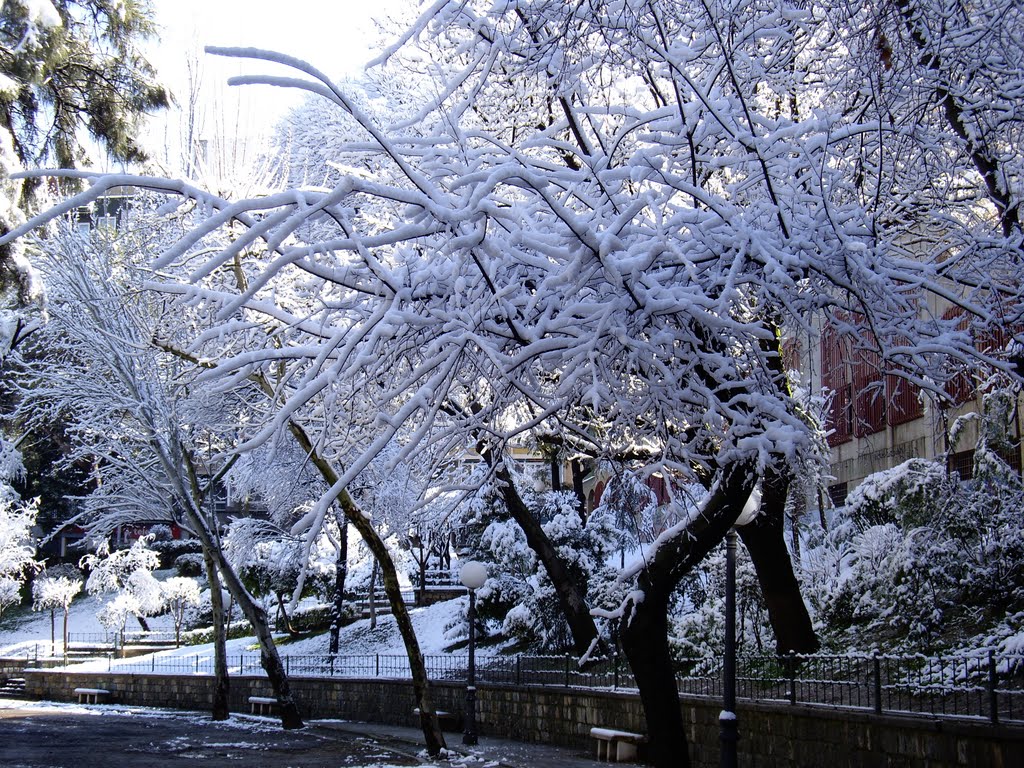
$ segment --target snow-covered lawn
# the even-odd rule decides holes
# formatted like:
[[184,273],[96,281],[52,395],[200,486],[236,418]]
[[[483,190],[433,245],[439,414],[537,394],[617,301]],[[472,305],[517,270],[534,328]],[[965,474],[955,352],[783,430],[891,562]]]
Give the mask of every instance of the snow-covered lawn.
[[[5,612],[0,622],[0,656],[48,655],[50,649],[50,617],[48,612],[34,612],[25,607]],[[378,616],[376,628],[371,629],[369,619],[357,621],[343,629],[340,638],[341,656],[405,655],[405,649],[393,616]],[[445,638],[445,629],[459,620],[459,614],[464,611],[465,599],[457,599],[409,611],[423,654],[443,654],[452,641]],[[212,663],[213,644],[190,645],[124,660],[97,660],[74,665],[79,670],[124,666],[138,667],[154,660],[167,671],[177,666],[184,672],[197,666],[203,671]],[[95,616],[108,596],[80,596],[72,605],[69,620],[69,630],[74,648],[74,637],[84,634],[102,634],[104,630]],[[327,632],[292,641],[285,635],[277,635],[280,654],[290,656],[327,656],[329,639]],[[254,637],[244,637],[227,641],[230,666],[239,666],[237,660],[247,653],[258,667],[258,651]],[[153,630],[173,631],[169,615],[147,620]],[[62,618],[58,615],[56,633],[59,652]]]

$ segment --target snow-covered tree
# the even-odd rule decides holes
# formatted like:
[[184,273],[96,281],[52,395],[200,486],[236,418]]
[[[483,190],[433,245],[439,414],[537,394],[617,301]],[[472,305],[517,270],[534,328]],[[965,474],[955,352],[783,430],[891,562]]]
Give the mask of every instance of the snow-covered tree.
[[54,619],[57,609],[61,610],[63,615],[63,647],[66,654],[68,646],[68,624],[70,607],[73,600],[82,590],[84,583],[80,571],[72,565],[59,565],[45,570],[34,579],[32,584],[33,610],[40,611],[49,610],[51,619],[51,646],[55,647]]
[[[106,242],[101,233],[88,237],[69,233],[53,241],[41,265],[53,290],[50,321],[34,340],[46,347],[47,354],[34,361],[22,408],[29,422],[59,417],[74,428],[73,452],[68,458],[87,457],[103,478],[85,502],[85,517],[97,531],[110,532],[119,524],[153,520],[155,516],[175,523],[197,538],[203,549],[209,580],[221,579],[251,624],[264,652],[260,655],[280,702],[284,727],[302,727],[264,611],[254,603],[219,548],[219,527],[210,514],[209,495],[230,469],[233,459],[222,450],[232,442],[240,420],[248,416],[245,388],[216,393],[196,385],[195,378],[203,369],[166,352],[153,341],[174,333],[177,323],[189,323],[190,313],[166,315],[154,295],[141,290],[142,275],[132,260],[142,246],[139,241]],[[159,237],[164,231],[141,226],[131,231],[143,238]]]
[[34,501],[26,503],[21,502],[2,478],[0,478],[0,579],[3,583],[0,587],[0,612],[7,607],[20,603],[20,591],[26,577],[37,565],[35,558],[36,547],[32,530],[39,509]]
[[[507,466],[509,445],[522,438],[555,441],[572,457],[609,458],[673,478],[670,487],[703,487],[703,499],[671,499],[678,520],[617,575],[626,597],[608,616],[623,620],[622,637],[647,715],[654,764],[685,765],[685,734],[670,664],[668,610],[679,583],[721,541],[760,482],[761,514],[741,532],[758,576],[780,649],[805,650],[817,645],[792,572],[781,526],[791,477],[810,451],[818,425],[805,412],[784,371],[782,339],[827,324],[859,353],[874,355],[880,370],[939,397],[959,365],[984,366],[1019,379],[1013,353],[975,348],[971,331],[999,326],[1020,337],[1020,122],[1011,109],[1020,80],[1021,18],[1019,6],[1007,0],[994,12],[939,0],[888,0],[859,6],[809,7],[804,3],[668,2],[572,4],[551,0],[501,4],[473,0],[432,4],[384,58],[430,60],[436,95],[406,122],[384,127],[324,76],[301,62],[259,54],[295,67],[296,78],[247,78],[303,86],[331,101],[362,129],[362,149],[389,173],[344,172],[331,189],[300,188],[232,203],[173,182],[107,176],[70,207],[120,183],[136,183],[197,201],[210,214],[154,264],[190,279],[162,287],[188,307],[202,302],[219,324],[196,338],[211,377],[226,383],[261,375],[274,411],[248,438],[246,449],[269,443],[287,429],[319,463],[332,490],[315,508],[321,520],[336,500],[358,520],[348,488],[388,445],[400,441],[399,461],[443,447],[450,455],[476,450],[555,588],[578,648],[598,640],[585,592],[522,499]],[[224,229],[242,233],[198,257],[193,245]],[[963,310],[968,321],[942,319],[950,305]]]
[[180,646],[181,632],[189,609],[198,606],[200,602],[200,592],[199,583],[193,578],[177,576],[166,579],[159,584],[163,601],[166,605],[172,617],[175,629],[175,640],[176,646]]
[[85,583],[86,592],[93,595],[113,593],[117,608],[114,612],[115,618],[119,618],[125,610],[137,618],[143,630],[148,630],[147,617],[159,612],[162,606],[159,596],[159,587],[151,572],[159,567],[159,554],[148,547],[148,538],[140,537],[127,548],[111,550],[108,542],[102,542],[95,553],[86,554],[79,563],[89,574]]

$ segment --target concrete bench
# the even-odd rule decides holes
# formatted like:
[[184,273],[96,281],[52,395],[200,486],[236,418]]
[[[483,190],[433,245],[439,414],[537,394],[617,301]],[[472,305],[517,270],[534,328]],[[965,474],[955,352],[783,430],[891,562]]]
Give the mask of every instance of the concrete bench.
[[271,697],[251,696],[247,698],[251,708],[251,714],[258,715],[269,715],[273,714],[274,708],[277,704],[277,699]]
[[[442,731],[455,732],[460,732],[462,729],[462,715],[441,710],[436,710],[435,713],[438,719],[439,726]],[[414,716],[418,719],[420,715],[420,709],[416,707],[413,711]]]
[[92,688],[75,688],[74,693],[78,698],[78,704],[100,704],[108,702],[110,697],[110,691],[104,689]]
[[639,746],[647,741],[644,735],[630,732],[599,727],[595,727],[590,730],[591,735],[597,742],[597,760],[611,762],[637,762]]

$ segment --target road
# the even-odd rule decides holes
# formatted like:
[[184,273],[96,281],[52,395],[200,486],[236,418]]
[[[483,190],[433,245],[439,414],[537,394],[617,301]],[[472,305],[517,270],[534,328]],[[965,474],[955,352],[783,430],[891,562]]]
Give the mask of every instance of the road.
[[0,703],[0,766],[7,768],[145,768],[151,765],[214,768],[318,768],[322,767],[355,768],[382,768],[431,765],[416,757],[415,747],[317,726],[295,731],[283,731],[273,720],[235,716],[225,723],[215,723],[200,713],[105,706],[99,707],[23,704],[7,701]]

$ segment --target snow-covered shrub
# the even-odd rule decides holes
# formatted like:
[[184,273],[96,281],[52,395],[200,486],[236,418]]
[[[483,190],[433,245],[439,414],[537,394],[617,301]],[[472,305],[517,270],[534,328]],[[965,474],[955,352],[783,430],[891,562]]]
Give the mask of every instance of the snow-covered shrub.
[[73,599],[82,591],[84,584],[81,572],[74,566],[69,564],[62,564],[48,569],[36,577],[32,585],[33,610],[40,611],[49,610],[51,617],[51,633],[53,629],[53,622],[57,609],[61,610],[63,615],[63,636],[65,649],[67,645],[69,611]]
[[154,544],[167,542],[173,540],[173,533],[169,525],[162,524],[158,524],[150,527],[148,535],[151,537],[151,546]]
[[[21,603],[21,587],[27,574],[38,566],[34,559],[35,545],[32,535],[32,529],[38,513],[38,499],[26,504],[21,502],[12,488],[4,480],[4,476],[0,474],[0,616],[6,608]],[[10,458],[5,459],[5,443],[0,439],[0,463],[11,461],[11,467],[0,466],[4,470],[14,471],[14,451],[8,451]]]
[[4,576],[0,576],[0,617],[6,608],[19,604],[21,600],[21,582],[10,577]]
[[[517,523],[499,517],[500,502],[493,502],[497,507],[484,504],[477,508],[476,524],[485,526],[469,556],[487,564],[489,575],[487,582],[478,592],[478,611],[481,618],[499,624],[504,635],[525,647],[541,651],[561,651],[571,644],[571,636],[553,584],[527,543],[525,535]],[[577,499],[572,493],[554,492],[536,493],[525,490],[523,497],[535,510],[544,530],[567,567],[582,584],[589,585],[594,574],[602,572],[611,551],[616,545],[613,526],[607,514],[592,516],[584,523],[577,510]],[[465,617],[455,622],[448,633],[450,640],[465,633]]]
[[161,597],[171,615],[175,627],[176,645],[180,645],[181,631],[189,614],[189,609],[199,606],[201,596],[199,584],[195,579],[180,576],[168,578],[160,584]]
[[[712,656],[720,656],[724,649],[725,628],[726,552],[724,543],[706,557],[702,564],[681,584],[681,588],[670,607],[670,630],[669,639],[673,654],[677,659]],[[743,545],[737,542],[736,569],[737,648],[741,653],[762,654],[774,648],[774,640],[756,573]]]
[[202,553],[186,553],[176,557],[173,562],[173,567],[178,576],[185,577],[195,577],[202,576],[205,572],[205,562]]
[[983,643],[1012,636],[1005,628],[1005,616],[1024,612],[1024,527],[1021,523],[1024,491],[1020,476],[1001,458],[1011,446],[1008,437],[1012,423],[1012,396],[999,389],[986,395],[971,480],[947,472],[942,463],[916,459],[866,479],[849,498],[847,508],[838,510],[831,530],[813,535],[805,548],[802,581],[818,627],[827,643],[841,647],[910,650],[937,650],[957,646],[972,637]]
[[115,593],[115,597],[102,608],[97,617],[104,626],[123,635],[128,616],[136,616],[144,629],[148,629],[144,618],[161,613],[165,608],[159,582],[151,574],[159,565],[159,555],[148,547],[149,537],[140,537],[128,548],[111,552],[105,543],[101,545],[96,553],[83,557],[80,564],[90,571],[86,584],[86,590],[91,594]]
[[154,540],[149,547],[158,553],[160,560],[160,569],[167,569],[173,567],[177,558],[184,554],[201,554],[201,546],[198,539],[188,538],[190,539],[178,539]]
[[930,460],[915,458],[891,469],[875,473],[864,479],[849,495],[846,502],[846,515],[864,527],[895,523],[907,530],[928,523],[945,505],[949,497],[955,490],[955,482],[950,479],[941,464]]

